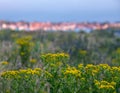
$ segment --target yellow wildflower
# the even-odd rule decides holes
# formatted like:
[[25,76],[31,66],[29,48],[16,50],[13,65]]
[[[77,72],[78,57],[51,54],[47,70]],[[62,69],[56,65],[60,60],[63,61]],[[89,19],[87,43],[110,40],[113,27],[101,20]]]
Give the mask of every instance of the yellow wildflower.
[[86,55],[87,53],[87,51],[85,50],[81,50],[78,52],[82,55]]
[[36,63],[38,61],[35,59],[30,59],[30,63]]
[[10,64],[6,61],[3,61],[2,63],[3,65],[7,65]]
[[80,77],[81,76],[81,72],[74,67],[68,67],[64,73],[66,75],[70,75],[68,74],[73,75],[77,77]]

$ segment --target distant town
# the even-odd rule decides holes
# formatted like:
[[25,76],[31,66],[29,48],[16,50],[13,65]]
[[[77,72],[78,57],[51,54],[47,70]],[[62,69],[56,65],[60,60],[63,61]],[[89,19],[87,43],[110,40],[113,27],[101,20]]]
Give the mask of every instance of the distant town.
[[76,31],[83,30],[87,31],[96,30],[103,30],[111,28],[120,28],[120,22],[113,22],[115,23],[106,22],[102,23],[96,22],[88,23],[90,22],[83,22],[79,23],[73,22],[61,22],[57,23],[47,22],[28,22],[22,21],[16,22],[12,22],[0,20],[0,30],[4,30],[8,29],[18,31],[36,31],[40,30],[47,31]]

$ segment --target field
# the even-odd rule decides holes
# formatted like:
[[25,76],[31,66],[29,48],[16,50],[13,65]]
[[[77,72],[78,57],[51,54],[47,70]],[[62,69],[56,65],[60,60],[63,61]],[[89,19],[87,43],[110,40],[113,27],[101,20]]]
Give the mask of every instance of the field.
[[80,32],[45,32],[41,31],[35,32],[26,32],[4,31],[0,31],[0,93],[120,93],[120,56],[120,37],[115,35],[116,29],[112,29],[107,31],[93,31],[90,33],[86,33],[82,31]]

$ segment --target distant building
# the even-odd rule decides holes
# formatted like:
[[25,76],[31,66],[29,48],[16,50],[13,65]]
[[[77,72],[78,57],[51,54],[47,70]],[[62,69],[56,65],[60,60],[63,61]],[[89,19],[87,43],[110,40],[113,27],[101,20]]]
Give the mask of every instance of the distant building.
[[90,32],[92,30],[104,30],[110,28],[120,28],[120,24],[119,22],[115,23],[108,23],[110,22],[104,23],[96,23],[98,22],[91,23],[85,22],[81,23],[67,22],[56,23],[44,22],[23,22],[25,21],[14,22],[0,21],[0,30],[4,29],[8,29],[20,31],[35,31],[39,30],[48,31],[78,31],[82,30],[88,32]]

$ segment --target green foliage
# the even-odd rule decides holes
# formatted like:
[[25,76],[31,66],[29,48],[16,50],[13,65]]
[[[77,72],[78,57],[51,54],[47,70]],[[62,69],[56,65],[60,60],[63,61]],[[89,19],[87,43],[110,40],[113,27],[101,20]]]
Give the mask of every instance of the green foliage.
[[[25,32],[3,31],[0,32],[0,93],[107,93],[119,93],[120,85],[120,56],[120,37],[114,35],[116,30],[104,30],[102,31],[93,31],[89,33],[81,32],[46,32],[42,31],[34,32]],[[102,63],[108,63],[106,64],[100,64]],[[33,36],[31,37],[28,36]]]
[[1,72],[0,77],[0,82],[1,86],[0,87],[1,93],[5,93],[9,91],[9,93],[32,93],[74,93],[115,93],[119,93],[120,83],[120,78],[119,80],[120,74],[120,67],[114,66],[113,67],[108,65],[109,64],[98,64],[100,65],[87,64],[85,67],[83,64],[79,64],[78,67],[74,67],[67,64],[62,65],[62,62],[61,65],[56,64],[59,62],[54,63],[54,67],[52,61],[49,62],[51,63],[46,63],[51,65],[47,67],[45,63],[42,67],[42,68],[26,69],[15,70],[5,71]]
[[[70,54],[70,64],[75,65],[76,65],[83,62],[84,59],[85,64],[90,63],[98,64],[99,63],[105,63],[112,64],[112,57],[113,53],[116,49],[120,47],[119,37],[117,36],[115,36],[116,30],[114,29],[108,29],[110,30],[93,31],[89,33],[82,32],[47,32],[43,31],[31,32],[25,32],[5,31],[1,31],[0,34],[0,43],[1,51],[0,49],[1,55],[0,53],[1,61],[10,61],[14,63],[18,63],[19,59],[18,54],[14,55],[15,54],[12,54],[11,50],[16,50],[15,47],[16,46],[14,42],[17,38],[25,37],[30,35],[31,37],[32,35],[32,40],[29,42],[33,41],[35,45],[31,51],[32,55],[30,55],[30,58],[34,58],[38,60],[39,60],[39,56],[37,56],[37,55],[50,52],[52,53],[63,52]],[[82,58],[78,50],[85,50],[87,51],[87,55],[83,57]],[[12,59],[12,56],[15,56],[16,60]],[[7,50],[3,48],[5,48],[6,46]],[[85,60],[90,60],[88,61]],[[17,62],[14,62],[15,61]]]

